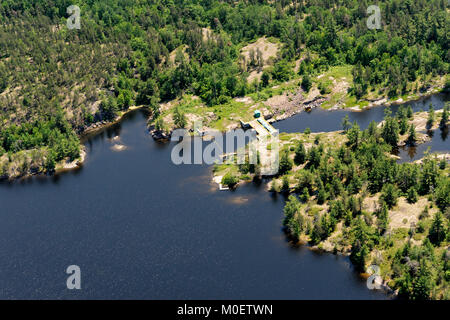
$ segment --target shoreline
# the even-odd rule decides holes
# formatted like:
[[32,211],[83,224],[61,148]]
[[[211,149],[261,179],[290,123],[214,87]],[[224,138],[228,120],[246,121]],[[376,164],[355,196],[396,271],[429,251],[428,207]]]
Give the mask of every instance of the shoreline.
[[120,123],[126,115],[134,111],[146,108],[146,106],[142,105],[140,106],[133,106],[129,107],[126,111],[122,111],[113,121],[102,121],[95,123],[92,124],[79,134],[80,140],[81,141],[91,135],[97,134],[99,130],[100,131],[116,124]]
[[85,149],[84,145],[80,151],[80,157],[71,162],[64,161],[64,160],[60,162],[56,165],[54,174],[58,174],[80,168],[84,163],[86,159],[87,155],[86,148]]
[[[13,181],[34,176],[59,174],[80,168],[85,162],[87,155],[84,146],[81,146],[80,154],[80,158],[72,162],[72,164],[68,165],[65,160],[61,161],[56,165],[55,172],[49,173],[40,171],[32,172],[28,172],[22,175],[13,177],[7,177],[0,180]],[[321,108],[326,111],[346,110],[346,109],[352,112],[363,112],[369,109],[377,107],[388,107],[394,105],[401,105],[422,100],[437,94],[448,94],[441,88],[437,91],[430,91],[418,97],[413,97],[409,100],[397,99],[398,100],[386,104],[382,103],[378,104],[371,104],[357,110],[354,108],[330,108],[328,109],[322,108],[322,104],[327,100],[320,102],[320,105],[313,105],[311,109]],[[143,105],[139,106],[131,106],[127,111],[123,111],[111,122],[103,121],[92,124],[79,134],[80,144],[82,144],[89,136],[94,136],[105,129],[121,122],[125,116],[134,111],[145,109],[147,107]],[[266,120],[270,123],[274,123],[282,121],[307,111],[306,109],[316,102],[318,100],[323,100],[318,97],[305,103],[289,112],[282,115],[270,114]],[[172,130],[163,134],[161,139],[159,139],[152,134],[151,135],[155,141],[165,143],[169,141],[173,130]],[[221,130],[222,134],[241,127],[237,121],[234,126],[225,130]],[[374,101],[386,100],[385,97]],[[147,130],[151,131],[151,126],[147,126]],[[428,142],[428,140],[422,141],[420,142],[423,143]],[[206,129],[214,130],[215,129],[207,127]]]
[[[292,241],[289,237],[291,237],[290,233],[286,233],[287,237],[290,239],[289,242],[296,246],[306,247],[308,250],[322,254],[331,254],[337,256],[345,257],[349,257],[350,253],[343,251],[336,251],[336,252],[332,249],[326,249],[317,245],[312,246],[307,240],[303,239],[300,240],[296,243]],[[381,278],[382,282],[379,289],[368,289],[371,290],[376,290],[378,291],[383,290],[383,293],[394,298],[398,298],[398,291],[391,288],[388,284],[388,279]],[[368,280],[371,275],[365,272],[360,273],[354,270],[358,275],[361,279]],[[354,265],[350,262],[352,266]]]
[[[294,107],[283,113],[271,112],[264,115],[264,119],[271,124],[279,122],[293,117],[304,112],[309,112],[315,109],[320,108],[326,111],[338,111],[363,112],[373,108],[382,107],[400,106],[426,99],[434,95],[442,94],[447,95],[450,93],[444,91],[444,87],[436,87],[424,93],[419,93],[419,96],[410,96],[410,99],[399,98],[396,100],[391,100],[386,97],[381,97],[377,99],[365,100],[360,101],[361,103],[365,102],[369,102],[368,106],[360,107],[339,107],[323,108],[322,106],[325,102],[329,101],[331,97],[326,97],[322,95],[318,95],[311,100],[303,102],[295,107]],[[147,126],[151,134],[155,141],[166,142],[170,139],[171,135],[175,128],[172,128],[167,131],[158,131],[154,130],[154,124]],[[222,133],[226,133],[232,130],[236,130],[242,126],[238,121],[235,121],[224,130],[220,130]],[[211,130],[219,130],[211,127],[203,127],[204,131]]]
[[[329,254],[345,256],[347,257],[350,254],[345,250],[335,250],[334,248],[318,245],[310,245],[306,239],[294,242],[291,238],[290,240],[288,233],[287,235],[290,243],[295,246],[302,246],[307,248],[312,251]],[[80,151],[80,158],[71,162],[63,161],[62,166],[60,161],[56,168],[54,174],[59,174],[77,169],[83,166],[86,160],[87,156],[86,148],[83,145]],[[83,132],[82,137],[85,138],[90,135],[94,135],[103,129],[118,123],[123,120],[126,115],[130,113],[143,108],[145,106],[139,106],[137,107],[132,107],[128,110],[120,115],[112,122],[98,125],[90,130]],[[385,295],[391,295],[394,297],[398,296],[397,292],[388,286],[388,280],[383,278],[380,290],[384,290]],[[35,175],[43,175],[41,173],[27,175],[12,179],[13,180],[25,178]],[[365,273],[358,273],[358,276],[362,279],[367,279],[369,275]],[[427,141],[422,141],[417,145],[427,142]],[[213,182],[220,184],[219,180]],[[305,109],[301,109],[299,113]],[[312,133],[315,134],[322,134],[320,133]],[[241,183],[248,183],[244,181]],[[403,103],[408,103],[408,101]],[[214,180],[214,173],[213,178]]]
[[[312,240],[306,235],[297,235],[290,230],[284,227],[284,232],[289,243],[293,246],[301,246],[315,252],[346,256],[350,256],[350,252],[348,246],[339,246],[333,245],[333,241],[329,241],[332,235],[325,240],[315,245],[309,241]],[[425,111],[416,111],[410,121],[416,126],[417,138],[415,147],[425,144],[430,141],[429,131],[439,130],[439,122],[436,120],[431,128],[427,129],[426,125],[428,113]],[[388,295],[394,297],[398,297],[399,291],[390,286],[392,279],[388,276],[384,276],[380,275],[381,279],[381,288]],[[219,178],[230,172],[235,174],[236,165],[221,169],[212,172],[213,182],[217,183],[221,182]],[[265,180],[266,187],[264,191],[277,195],[282,195],[284,192],[277,189],[272,189],[276,176]],[[437,159],[444,159],[448,162],[450,154],[446,151],[438,151],[430,153]],[[398,146],[400,147],[406,145],[407,133],[399,137]],[[236,177],[238,181],[234,188],[236,188],[243,184],[247,183],[247,180],[243,180],[243,176],[239,174]],[[371,275],[363,272],[357,272],[362,279],[367,279]],[[324,133],[310,133],[308,136],[311,141],[315,136],[319,136]],[[409,162],[416,163],[420,164],[427,155],[424,155],[421,159]],[[331,131],[326,134],[337,135],[343,132],[342,131]],[[292,183],[290,183],[289,190],[284,193],[287,196],[292,188]],[[442,109],[435,110],[436,115],[442,114]],[[292,135],[301,135],[301,133],[292,133]],[[250,175],[249,178],[256,178],[257,176]],[[289,141],[296,138],[290,137]],[[278,181],[278,185],[281,183]]]
[[60,161],[56,163],[55,168],[53,172],[47,172],[40,170],[34,171],[30,171],[23,174],[11,177],[0,177],[0,182],[3,181],[13,182],[33,177],[34,176],[52,176],[76,170],[83,166],[86,160],[87,156],[87,152],[85,147],[83,144],[84,140],[90,136],[98,134],[101,131],[107,128],[116,124],[120,123],[126,115],[137,110],[145,108],[145,106],[132,106],[127,110],[118,115],[114,121],[108,122],[103,121],[99,122],[93,124],[84,131],[79,134],[80,145],[80,157],[70,162],[66,159]]

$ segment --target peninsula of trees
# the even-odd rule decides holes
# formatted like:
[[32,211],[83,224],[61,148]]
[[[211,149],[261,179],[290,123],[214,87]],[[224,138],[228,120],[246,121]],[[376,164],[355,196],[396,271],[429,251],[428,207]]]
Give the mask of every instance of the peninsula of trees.
[[[429,154],[420,162],[399,164],[392,152],[402,144],[418,144],[420,136],[427,133],[417,132],[414,123],[426,123],[422,129],[433,128],[443,134],[448,134],[449,118],[449,103],[438,115],[432,110],[415,114],[409,109],[401,108],[394,117],[387,110],[385,119],[381,124],[371,123],[366,130],[361,130],[357,123],[350,124],[347,119],[343,120],[343,132],[313,133],[306,129],[304,133],[280,134],[280,157],[279,174],[271,179],[269,191],[283,195],[288,199],[284,208],[283,226],[292,243],[306,242],[325,251],[347,254],[358,271],[364,273],[370,265],[378,265],[386,285],[397,291],[399,295],[411,299],[450,299],[450,168],[447,157]],[[234,187],[240,181],[249,181],[260,178],[258,165],[244,165],[224,164],[215,166],[215,175],[223,175],[222,183]]]

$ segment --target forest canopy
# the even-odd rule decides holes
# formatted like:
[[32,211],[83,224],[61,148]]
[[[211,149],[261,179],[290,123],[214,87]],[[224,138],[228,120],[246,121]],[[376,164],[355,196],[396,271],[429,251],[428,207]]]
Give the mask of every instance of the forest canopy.
[[[372,30],[366,27],[368,1],[344,0],[221,1],[207,0],[96,0],[3,0],[0,4],[0,122],[0,155],[45,146],[59,148],[58,144],[51,144],[47,137],[48,127],[72,146],[72,134],[81,134],[91,123],[111,120],[133,105],[145,105],[151,109],[155,120],[159,114],[159,103],[171,100],[186,94],[197,95],[206,106],[220,105],[235,97],[245,96],[271,84],[289,80],[294,74],[295,60],[300,62],[298,72],[303,78],[302,86],[309,90],[311,83],[310,77],[333,66],[352,65],[353,82],[348,91],[358,99],[375,89],[394,97],[410,89],[408,84],[420,78],[424,86],[429,78],[448,75],[450,54],[448,37],[450,28],[447,0],[394,0],[378,1],[381,11],[381,30]],[[250,68],[263,67],[259,52],[254,52],[244,64],[240,51],[244,45],[261,37],[266,37],[279,42],[280,48],[271,68],[266,69],[260,80],[252,84],[248,80]],[[66,10],[72,4],[80,7],[81,29],[69,30],[66,25],[69,15]],[[60,157],[73,156],[76,152],[54,150]],[[62,129],[48,124],[65,120],[69,124]],[[54,118],[62,112],[64,120]],[[27,128],[27,124],[35,124],[32,131]]]

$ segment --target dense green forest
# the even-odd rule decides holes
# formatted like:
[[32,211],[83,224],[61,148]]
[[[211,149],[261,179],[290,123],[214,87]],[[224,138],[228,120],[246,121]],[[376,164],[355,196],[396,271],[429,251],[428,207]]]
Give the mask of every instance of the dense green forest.
[[[450,299],[450,258],[448,250],[450,239],[450,183],[447,159],[440,160],[430,155],[421,163],[400,163],[388,156],[393,147],[391,142],[399,139],[399,127],[403,120],[408,118],[406,110],[401,109],[395,118],[388,114],[380,129],[373,121],[367,130],[361,130],[356,123],[349,127],[344,121],[345,143],[337,148],[320,142],[306,150],[303,141],[298,141],[294,151],[294,161],[286,157],[281,168],[287,168],[283,174],[289,174],[294,165],[299,165],[303,168],[293,176],[297,182],[293,191],[300,196],[290,195],[284,210],[285,215],[284,224],[290,236],[297,240],[306,235],[311,244],[323,246],[327,239],[335,251],[349,252],[351,261],[359,271],[364,272],[370,264],[380,265],[383,278],[389,280],[388,285],[398,291],[400,295],[412,299]],[[400,201],[402,206],[414,214],[413,204],[418,210],[418,222],[411,223],[410,215],[402,213],[404,219],[399,226],[394,216]],[[441,130],[448,130],[448,104],[440,119]],[[415,139],[415,130],[412,124],[408,140]],[[376,205],[369,210],[371,196]],[[323,212],[320,206],[327,204]]]
[[[278,1],[256,0],[225,1],[207,0],[0,0],[0,178],[9,178],[32,172],[52,172],[60,160],[76,160],[80,155],[79,136],[95,123],[112,121],[132,106],[145,106],[151,110],[151,121],[159,128],[165,127],[160,108],[162,103],[188,95],[196,95],[208,110],[216,110],[234,98],[245,96],[293,79],[302,79],[297,83],[307,93],[313,85],[314,77],[335,67],[350,66],[352,80],[347,92],[357,100],[380,95],[393,98],[409,93],[427,90],[432,79],[442,79],[446,90],[450,88],[448,75],[450,59],[449,41],[450,23],[448,0],[377,0],[381,10],[381,30],[367,28],[367,7],[372,3],[365,0],[284,0]],[[307,234],[313,244],[321,243],[339,228],[344,232],[342,246],[351,245],[351,259],[361,270],[372,259],[374,250],[387,252],[384,261],[377,262],[384,267],[383,273],[402,294],[411,298],[449,298],[448,286],[450,271],[448,251],[441,248],[449,242],[449,169],[446,163],[429,158],[422,164],[399,164],[387,155],[398,143],[399,135],[408,135],[407,144],[414,144],[417,138],[414,127],[408,123],[409,110],[403,110],[393,117],[388,114],[381,129],[373,123],[366,131],[344,121],[346,144],[336,149],[326,147],[318,141],[308,151],[301,142],[292,147],[296,164],[305,166],[296,178],[295,196],[291,196],[285,208],[285,226],[294,238]],[[408,229],[405,234],[386,236],[389,223],[388,214],[401,196],[413,203],[425,197],[429,202],[417,227]],[[264,36],[280,46],[274,59],[267,67],[258,49],[246,58],[241,54],[241,48]],[[289,175],[294,164],[286,150],[281,159],[283,191],[290,192]],[[69,5],[78,5],[81,10],[81,29],[69,30],[66,25]],[[326,203],[330,207],[325,214],[305,215],[301,208],[313,198],[319,205]],[[373,216],[361,209],[363,197],[379,193],[379,206]],[[182,109],[174,110],[175,126],[184,127],[187,121]],[[249,75],[254,68],[262,72],[261,78],[249,82]],[[318,87],[321,93],[330,92],[329,84],[320,83]],[[448,114],[446,109],[444,116],[441,127],[447,127]],[[230,185],[238,182],[235,176],[227,175]],[[435,119],[430,111],[430,122]],[[436,211],[431,218],[429,210]]]
[[[423,86],[430,77],[447,75],[449,65],[449,15],[445,0],[398,0],[380,1],[382,30],[369,30],[366,26],[368,2],[352,0],[272,1],[154,0],[145,1],[131,0],[70,1],[66,0],[1,0],[0,7],[0,155],[24,150],[50,148],[58,160],[67,157],[73,158],[78,155],[72,134],[82,132],[93,122],[113,120],[116,115],[134,105],[146,105],[153,111],[153,120],[159,117],[159,103],[190,93],[197,95],[208,106],[223,104],[233,97],[243,96],[273,82],[289,80],[294,74],[292,62],[303,56],[298,72],[305,78],[302,84],[307,87],[310,76],[336,65],[352,65],[354,81],[349,91],[360,99],[370,90],[386,91],[393,96],[411,89],[406,84],[420,78]],[[243,45],[262,36],[278,39],[282,45],[272,67],[266,70],[258,83],[247,83],[248,67],[242,65],[239,51]],[[81,9],[81,29],[69,30],[66,25],[68,5],[77,4]],[[248,65],[262,65],[257,51],[252,54]],[[51,136],[65,143],[54,143]]]

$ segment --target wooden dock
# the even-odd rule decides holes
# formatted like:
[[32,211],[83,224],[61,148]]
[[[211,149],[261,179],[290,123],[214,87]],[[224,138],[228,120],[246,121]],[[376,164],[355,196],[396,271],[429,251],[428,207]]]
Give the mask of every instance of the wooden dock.
[[278,131],[269,123],[264,119],[261,117],[246,123],[241,122],[242,127],[245,129],[249,128],[253,128],[256,131],[258,139],[269,135],[274,136],[278,135]]
[[279,169],[279,150],[278,131],[261,116],[247,123],[241,122],[242,129],[255,129],[257,140],[250,142],[255,150],[258,150],[259,157],[261,168],[261,176],[272,176],[277,174]]

